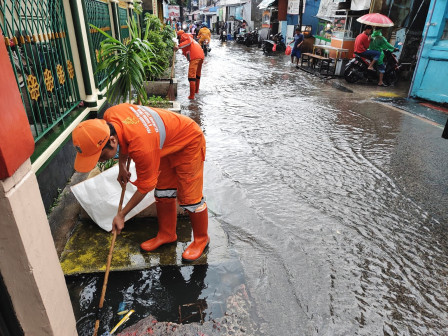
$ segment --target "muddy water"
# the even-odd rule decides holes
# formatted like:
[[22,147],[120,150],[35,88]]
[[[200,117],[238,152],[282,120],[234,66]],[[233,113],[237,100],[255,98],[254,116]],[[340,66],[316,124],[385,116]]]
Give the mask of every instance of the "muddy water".
[[187,100],[186,61],[178,61],[177,75],[181,78],[179,97],[185,113],[202,125],[207,137],[206,194],[210,210],[221,223],[242,263],[260,334],[274,335],[448,335],[447,248],[447,185],[446,168],[448,153],[446,140],[440,138],[441,128],[372,102],[369,96],[377,87],[363,87],[365,97],[335,88],[330,84],[293,67],[286,56],[264,56],[259,49],[227,44],[214,43],[204,65],[200,93],[192,103]]

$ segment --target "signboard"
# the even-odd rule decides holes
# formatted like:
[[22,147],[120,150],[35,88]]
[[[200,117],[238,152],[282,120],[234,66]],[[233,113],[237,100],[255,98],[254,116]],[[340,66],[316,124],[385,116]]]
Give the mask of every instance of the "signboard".
[[176,5],[168,5],[168,17],[173,18],[179,18],[180,16],[180,7]]
[[153,12],[152,14],[156,16],[158,16],[157,1],[158,0],[152,0],[152,8]]
[[[288,3],[287,14],[293,15],[297,15],[299,14],[300,0],[288,0]],[[305,10],[306,0],[302,0],[302,13],[305,13]]]
[[262,28],[269,28],[270,26],[270,20],[271,14],[270,10],[265,10],[263,11],[262,20]]

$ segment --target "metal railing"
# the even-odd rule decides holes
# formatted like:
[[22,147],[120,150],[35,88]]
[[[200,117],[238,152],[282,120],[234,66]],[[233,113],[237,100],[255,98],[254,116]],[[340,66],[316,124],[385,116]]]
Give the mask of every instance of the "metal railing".
[[62,0],[0,0],[0,29],[5,38],[5,42],[16,79],[16,84],[19,88],[29,121],[32,133],[36,142],[61,121],[79,104],[80,100],[70,43],[67,33],[67,28]]
[[111,20],[109,10],[109,6],[106,0],[85,0],[85,4],[87,15],[87,19],[89,26],[86,28],[90,35],[92,43],[91,48],[91,55],[94,55],[95,59],[96,60],[92,61],[95,68],[95,76],[98,83],[98,87],[102,90],[105,86],[105,82],[107,78],[108,74],[103,71],[97,72],[96,68],[99,62],[99,54],[101,46],[101,42],[107,38],[95,29],[90,27],[90,23],[111,35],[112,35],[111,24]]
[[120,2],[120,6],[118,8],[118,16],[120,28],[120,32],[121,40],[124,43],[129,40],[130,35],[129,31],[128,22],[128,11],[126,7],[124,7]]

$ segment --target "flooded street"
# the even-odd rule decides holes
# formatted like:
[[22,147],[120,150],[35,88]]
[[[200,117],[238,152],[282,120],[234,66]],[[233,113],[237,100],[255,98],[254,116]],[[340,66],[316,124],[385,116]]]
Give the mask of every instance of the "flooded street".
[[[331,84],[293,67],[286,55],[264,56],[259,48],[246,48],[230,42],[222,45],[215,40],[203,68],[200,92],[194,102],[187,99],[186,60],[179,60],[176,72],[180,79],[179,98],[185,113],[201,124],[207,139],[207,153],[205,191],[210,212],[221,223],[242,266],[259,334],[274,335],[448,335],[447,236],[447,141],[440,138],[441,128],[348,92],[334,89]],[[365,91],[379,90],[374,85]]]
[[[448,205],[448,142],[441,138],[442,128],[435,123],[374,101],[380,90],[376,85],[349,85],[337,79],[322,80],[292,66],[289,57],[284,55],[266,56],[256,47],[248,48],[229,42],[225,45],[213,39],[212,49],[203,66],[200,91],[193,102],[188,100],[187,61],[179,54],[176,71],[179,80],[178,99],[182,105],[182,112],[200,124],[206,136],[205,193],[212,222],[224,231],[216,245],[211,244],[210,258],[203,265],[159,266],[137,271],[111,272],[106,301],[101,321],[100,335],[105,335],[122,318],[115,313],[123,309],[134,309],[135,313],[126,327],[148,317],[138,328],[146,333],[153,320],[188,323],[177,327],[177,335],[415,335],[448,335],[448,237],[447,233]],[[67,283],[74,307],[79,335],[91,335],[103,273],[67,277]],[[211,256],[219,247],[227,255],[221,259]],[[178,245],[171,256],[180,255],[185,247]],[[198,332],[191,322],[202,322]],[[182,230],[190,231],[183,220]],[[138,247],[140,237],[133,243]],[[120,335],[132,335],[132,331]]]

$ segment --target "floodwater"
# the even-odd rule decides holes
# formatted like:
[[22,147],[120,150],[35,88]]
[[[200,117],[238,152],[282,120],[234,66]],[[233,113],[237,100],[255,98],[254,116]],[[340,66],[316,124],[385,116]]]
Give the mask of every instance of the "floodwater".
[[[185,114],[196,120],[205,131],[207,142],[205,192],[210,213],[220,222],[229,239],[229,253],[235,256],[230,267],[215,265],[203,266],[198,272],[208,272],[198,286],[203,289],[191,294],[196,298],[213,298],[222,303],[234,288],[244,285],[249,303],[253,335],[448,335],[448,237],[447,233],[448,181],[447,172],[448,142],[440,137],[442,130],[435,125],[371,101],[370,95],[379,89],[375,86],[361,88],[367,95],[356,94],[357,86],[351,86],[349,90],[337,90],[334,85],[291,66],[288,55],[264,56],[260,49],[213,41],[212,50],[203,67],[200,92],[194,102],[187,99],[187,62],[178,58],[176,73],[180,79],[179,96]],[[168,295],[164,305],[175,305],[177,289],[168,290],[170,282],[161,287],[163,272],[175,272],[167,278],[178,278],[179,269],[173,268],[168,270],[154,269],[136,273],[121,293],[127,292],[135,302],[146,298],[136,298],[130,283],[148,284]],[[222,316],[210,301],[208,319]],[[192,277],[194,267],[190,266],[180,272],[189,272],[187,279]],[[175,316],[165,317],[160,313],[159,320],[176,320]]]

